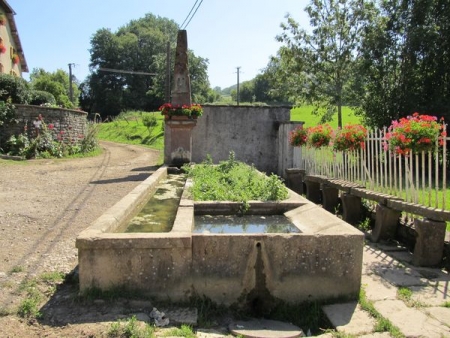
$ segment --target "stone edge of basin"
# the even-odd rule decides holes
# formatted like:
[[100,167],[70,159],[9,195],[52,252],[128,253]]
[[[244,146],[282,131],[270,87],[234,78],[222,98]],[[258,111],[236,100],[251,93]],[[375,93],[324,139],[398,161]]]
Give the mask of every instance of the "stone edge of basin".
[[[161,180],[167,177],[168,167],[164,165],[130,192],[98,218],[86,229],[80,233],[76,240],[76,248],[89,247],[94,242],[98,243],[103,240],[108,241],[108,245],[121,246],[120,241],[133,242],[136,246],[139,241],[143,247],[163,247],[167,245],[164,241],[169,240],[172,247],[184,247],[190,244],[192,233],[192,226],[194,219],[194,207],[196,214],[206,214],[214,210],[218,213],[232,210],[234,212],[239,209],[242,203],[234,202],[194,202],[189,195],[187,188],[193,183],[188,178],[186,182],[172,230],[166,233],[121,233],[115,231],[129,221],[136,212],[145,205]],[[340,235],[364,235],[359,230],[300,195],[289,189],[289,195],[287,199],[279,202],[271,202],[249,201],[251,213],[258,214],[271,214],[275,213],[283,214],[290,219],[292,223],[298,227],[303,234]]]

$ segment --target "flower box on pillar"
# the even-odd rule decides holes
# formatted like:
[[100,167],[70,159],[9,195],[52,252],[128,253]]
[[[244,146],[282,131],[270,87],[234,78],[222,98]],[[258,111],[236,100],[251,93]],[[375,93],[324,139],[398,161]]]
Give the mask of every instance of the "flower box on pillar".
[[192,146],[192,132],[197,122],[196,117],[201,115],[203,109],[198,105],[192,104],[191,99],[190,81],[188,69],[187,40],[187,33],[185,29],[178,31],[174,73],[174,86],[173,86],[171,103],[167,103],[160,107],[161,112],[165,117],[164,161],[165,164],[179,167],[186,163],[191,162]]

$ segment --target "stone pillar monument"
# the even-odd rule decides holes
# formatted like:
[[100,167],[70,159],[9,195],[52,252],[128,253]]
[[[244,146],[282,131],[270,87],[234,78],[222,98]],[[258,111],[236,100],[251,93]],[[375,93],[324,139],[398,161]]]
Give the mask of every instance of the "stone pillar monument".
[[[173,116],[165,120],[164,163],[168,165],[179,166],[191,162],[192,146],[192,133],[193,129],[196,125],[197,120],[184,116]],[[190,81],[188,69],[188,57],[187,34],[186,30],[180,30],[178,33],[175,59],[174,76],[174,83],[171,97],[171,104],[174,106],[192,105],[191,98]]]
[[175,56],[174,75],[174,83],[172,92],[171,101],[172,105],[191,105],[191,95],[190,80],[188,68],[188,56],[187,33],[185,29],[178,31],[176,52]]

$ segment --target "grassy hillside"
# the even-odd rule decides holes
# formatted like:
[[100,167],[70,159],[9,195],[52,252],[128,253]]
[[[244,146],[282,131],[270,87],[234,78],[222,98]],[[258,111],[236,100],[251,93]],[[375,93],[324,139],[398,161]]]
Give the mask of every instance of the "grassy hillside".
[[[305,122],[305,127],[314,126],[320,124],[320,116],[312,114],[313,106],[304,106],[300,107],[294,108],[291,111],[291,121],[301,121]],[[361,123],[361,118],[355,115],[353,110],[349,107],[342,107],[342,117],[343,125],[352,124],[357,124]],[[337,113],[329,124],[334,128],[337,128]]]
[[[99,124],[98,137],[100,140],[104,140],[121,143],[141,145],[159,150],[163,150],[164,144],[164,134],[163,130],[164,124],[163,116],[158,112],[146,112],[132,111],[130,112],[122,113],[116,117],[113,121]],[[151,128],[147,128],[144,123],[145,119],[152,116],[156,119],[156,125]]]

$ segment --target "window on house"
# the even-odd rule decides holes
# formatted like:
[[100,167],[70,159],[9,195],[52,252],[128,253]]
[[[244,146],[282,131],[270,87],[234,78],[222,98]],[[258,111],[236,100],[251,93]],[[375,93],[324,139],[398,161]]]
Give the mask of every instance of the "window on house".
[[4,68],[2,63],[0,63],[0,73],[4,73]]

